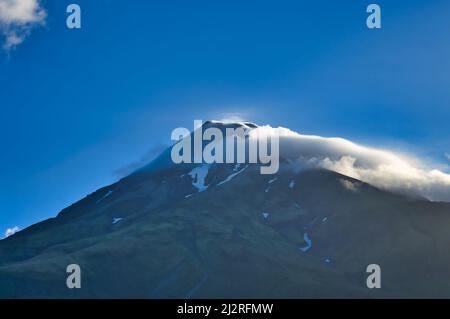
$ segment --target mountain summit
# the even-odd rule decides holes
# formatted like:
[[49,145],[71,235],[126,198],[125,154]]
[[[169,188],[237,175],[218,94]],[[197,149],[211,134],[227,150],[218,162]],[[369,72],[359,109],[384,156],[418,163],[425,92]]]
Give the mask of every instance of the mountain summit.
[[[57,216],[32,226],[0,242],[0,297],[7,298],[273,298],[450,297],[450,289],[445,279],[450,277],[450,255],[447,250],[450,243],[450,204],[418,199],[372,185],[317,163],[334,163],[346,156],[354,159],[352,167],[368,167],[377,161],[395,161],[389,158],[358,156],[368,151],[343,140],[304,136],[300,138],[283,128],[280,149],[283,158],[277,175],[261,175],[257,164],[168,164],[169,149],[149,165],[112,185],[100,189],[61,211]],[[382,289],[369,289],[366,284],[367,265],[378,264],[382,272]],[[67,289],[67,267],[71,264],[79,265],[82,272],[82,289]],[[235,123],[204,122],[204,127],[243,125],[252,130],[274,130],[247,122]]]

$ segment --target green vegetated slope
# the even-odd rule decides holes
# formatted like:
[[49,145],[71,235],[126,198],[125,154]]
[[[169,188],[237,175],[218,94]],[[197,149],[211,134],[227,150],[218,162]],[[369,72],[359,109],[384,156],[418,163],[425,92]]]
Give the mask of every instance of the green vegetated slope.
[[[0,242],[0,297],[5,298],[264,298],[305,298],[450,297],[450,205],[408,198],[380,190],[364,183],[330,171],[312,170],[296,173],[283,167],[277,175],[261,175],[257,166],[235,167],[228,165],[210,166],[204,184],[209,187],[200,193],[189,173],[193,167],[187,165],[164,170],[142,171],[94,193],[62,211],[57,217],[35,225]],[[382,289],[369,290],[366,285],[366,267],[370,264],[380,264],[382,271]],[[70,290],[66,286],[66,266],[73,263],[80,265],[82,272],[82,288]]]

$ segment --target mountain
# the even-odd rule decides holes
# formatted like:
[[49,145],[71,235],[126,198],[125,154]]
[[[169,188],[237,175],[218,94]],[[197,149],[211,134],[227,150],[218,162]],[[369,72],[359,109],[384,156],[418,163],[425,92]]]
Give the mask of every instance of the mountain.
[[[55,217],[34,225],[0,242],[0,298],[343,298],[450,297],[450,231],[450,204],[412,197],[384,190],[350,177],[329,170],[309,167],[294,171],[288,157],[281,156],[280,171],[273,175],[261,175],[259,164],[173,164],[170,160],[170,147],[150,164],[114,184],[98,190],[62,211]],[[77,263],[82,269],[82,289],[67,289],[66,266]],[[368,289],[366,285],[368,264],[378,264],[381,268],[382,289]],[[254,130],[257,126],[251,123],[232,123],[208,122],[204,125],[220,128],[243,126]]]

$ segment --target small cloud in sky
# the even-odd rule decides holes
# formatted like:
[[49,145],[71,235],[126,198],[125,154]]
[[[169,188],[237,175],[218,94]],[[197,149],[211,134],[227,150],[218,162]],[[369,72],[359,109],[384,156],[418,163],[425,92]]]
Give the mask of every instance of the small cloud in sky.
[[445,153],[445,157],[450,161],[450,153]]
[[45,24],[45,20],[47,15],[46,11],[42,8],[38,0],[0,0],[0,32],[4,37],[2,48],[8,51],[20,44],[28,37],[34,27]]
[[14,226],[13,228],[9,228],[5,231],[4,238],[5,238],[9,237],[13,235],[21,230],[18,226]]

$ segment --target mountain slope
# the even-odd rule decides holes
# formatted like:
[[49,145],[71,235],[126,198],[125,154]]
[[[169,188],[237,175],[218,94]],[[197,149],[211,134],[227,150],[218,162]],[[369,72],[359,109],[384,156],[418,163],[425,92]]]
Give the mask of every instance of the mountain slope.
[[[368,185],[329,171],[307,171],[294,176],[288,173],[279,173],[276,179],[259,175],[258,170],[248,168],[228,182],[189,197],[173,200],[185,186],[195,191],[188,177],[173,176],[164,182],[156,175],[112,185],[113,193],[105,197],[109,189],[102,189],[62,212],[57,218],[39,224],[0,242],[0,296],[5,297],[140,297],[144,298],[249,297],[352,297],[383,296],[430,296],[450,293],[442,279],[449,276],[448,267],[450,260],[446,251],[450,238],[446,232],[450,223],[449,204],[414,201],[378,190]],[[380,264],[383,271],[383,290],[370,292],[365,286],[365,267],[372,263]],[[71,263],[78,263],[83,271],[83,289],[73,291],[65,287],[65,267]],[[172,188],[177,177],[187,183]],[[305,233],[311,241],[311,248],[302,251],[308,244]],[[344,181],[358,186],[349,190]],[[113,218],[124,218],[114,225]]]
[[[258,165],[199,164],[166,165],[167,152],[152,164],[112,185],[99,190],[64,210],[56,217],[32,226],[0,242],[0,297],[5,298],[222,298],[281,298],[450,297],[450,256],[448,249],[450,242],[450,204],[413,199],[381,190],[362,182],[331,171],[312,169],[294,172],[285,161],[276,175],[261,175]],[[82,289],[69,290],[66,286],[66,266],[73,263],[80,265],[82,272]],[[382,271],[382,289],[369,290],[366,286],[366,267],[370,264],[380,264]]]

